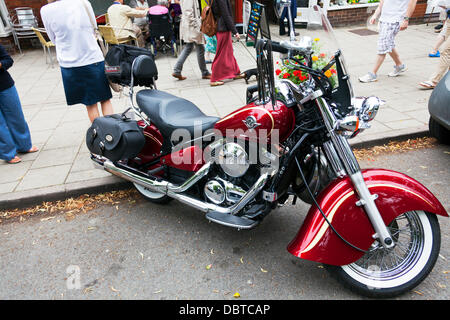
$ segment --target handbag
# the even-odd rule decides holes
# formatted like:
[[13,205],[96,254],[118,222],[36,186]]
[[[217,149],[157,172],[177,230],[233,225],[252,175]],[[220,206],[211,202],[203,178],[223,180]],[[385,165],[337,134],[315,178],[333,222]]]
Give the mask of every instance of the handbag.
[[[80,0],[82,3],[84,7],[89,18],[91,24],[94,30],[95,37],[98,43],[103,54],[103,57],[106,57],[107,51],[104,44],[103,39],[98,28],[97,24],[93,19],[85,2],[85,0]],[[113,91],[117,92],[121,92],[123,87],[119,85],[108,80],[110,86]],[[106,66],[106,62],[105,60],[105,64]]]
[[217,32],[217,22],[214,16],[212,8],[213,2],[215,0],[211,0],[211,1],[210,5],[206,5],[203,9],[201,15],[201,26],[200,31],[210,37],[214,36]]

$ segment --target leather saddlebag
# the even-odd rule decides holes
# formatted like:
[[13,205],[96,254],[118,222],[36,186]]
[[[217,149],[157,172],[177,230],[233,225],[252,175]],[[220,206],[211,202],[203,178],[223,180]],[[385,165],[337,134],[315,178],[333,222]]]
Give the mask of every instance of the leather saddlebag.
[[119,114],[115,114],[96,118],[86,134],[86,144],[91,153],[103,156],[112,161],[116,161],[126,159],[130,159],[136,157],[145,145],[145,137],[141,129],[137,124],[137,122]]

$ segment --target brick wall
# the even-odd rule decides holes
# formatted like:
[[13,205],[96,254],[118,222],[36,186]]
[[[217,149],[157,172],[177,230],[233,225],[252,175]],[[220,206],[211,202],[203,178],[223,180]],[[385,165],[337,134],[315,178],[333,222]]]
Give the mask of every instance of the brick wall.
[[335,27],[340,26],[359,25],[366,24],[368,17],[373,14],[376,7],[364,7],[360,8],[356,7],[354,8],[328,11],[327,16],[330,21],[331,25]]
[[[371,7],[366,7],[358,8],[356,5],[355,8],[328,11],[327,16],[331,23],[333,27],[340,26],[363,25],[367,24],[367,19],[372,15],[376,8],[375,6]],[[415,10],[412,15],[410,21],[411,24],[417,24],[427,22],[429,15],[425,17],[425,13],[427,5],[427,0],[418,0]]]

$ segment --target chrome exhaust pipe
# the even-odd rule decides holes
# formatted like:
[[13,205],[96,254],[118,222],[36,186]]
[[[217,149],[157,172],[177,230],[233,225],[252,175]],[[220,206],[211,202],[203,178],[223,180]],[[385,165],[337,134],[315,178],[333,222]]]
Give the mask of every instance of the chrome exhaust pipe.
[[211,161],[202,166],[199,171],[180,185],[175,185],[169,182],[165,181],[158,181],[151,179],[143,177],[128,170],[117,167],[114,163],[107,159],[103,164],[105,170],[110,173],[114,175],[118,176],[124,179],[143,186],[153,191],[163,193],[169,195],[168,192],[176,194],[184,192],[187,190],[205,176],[206,176],[209,171],[211,165]]
[[179,201],[206,213],[212,211],[235,215],[247,205],[264,187],[269,179],[274,174],[263,173],[256,182],[241,199],[231,206],[226,208],[210,203],[196,199],[182,193],[191,187],[201,179],[206,176],[212,163],[210,162],[206,163],[199,171],[180,185],[175,185],[167,181],[158,181],[141,176],[128,170],[117,167],[114,163],[109,160],[105,160],[103,163],[104,170],[110,173],[126,180],[140,185],[151,190],[152,191],[162,193]]

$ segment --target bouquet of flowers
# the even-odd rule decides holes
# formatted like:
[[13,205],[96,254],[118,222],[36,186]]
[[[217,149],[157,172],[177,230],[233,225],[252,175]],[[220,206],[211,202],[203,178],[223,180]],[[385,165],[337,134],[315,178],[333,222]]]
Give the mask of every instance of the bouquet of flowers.
[[[308,79],[308,74],[300,70],[292,70],[284,66],[277,60],[275,73],[279,79],[287,79],[291,81],[296,84],[300,84]],[[312,68],[317,70],[321,70],[323,68],[329,63],[330,59],[327,54],[320,52],[319,38],[315,38],[313,44],[313,50],[314,54],[312,57]],[[333,66],[325,72],[325,76],[329,79],[334,89],[336,85],[338,80],[335,66]],[[302,63],[306,65],[303,57],[297,56],[296,59]],[[294,61],[294,65],[299,63],[295,62]]]

